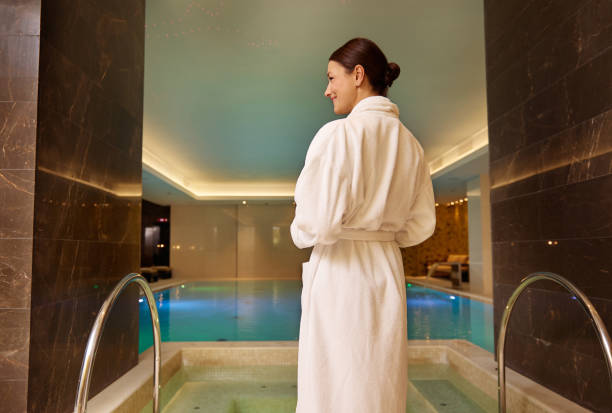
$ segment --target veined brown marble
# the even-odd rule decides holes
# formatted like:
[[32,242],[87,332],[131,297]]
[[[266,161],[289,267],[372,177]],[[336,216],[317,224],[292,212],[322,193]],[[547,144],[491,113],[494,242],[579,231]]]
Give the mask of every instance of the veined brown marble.
[[[569,279],[589,296],[608,328],[612,332],[612,259],[610,254],[612,229],[612,117],[612,2],[604,0],[556,1],[513,0],[508,2],[486,1],[485,8],[488,119],[489,123],[495,327],[496,331],[506,302],[524,276],[537,271],[555,272]],[[612,412],[612,398],[601,348],[591,323],[577,301],[552,282],[539,282],[521,296],[515,307],[506,344],[508,366],[593,411]]]
[[[0,132],[0,256],[0,412],[70,412],[76,393],[76,385],[86,340],[101,303],[119,279],[140,267],[140,234],[143,70],[144,60],[144,1],[57,1],[14,0],[1,2],[0,32],[0,116],[3,120]],[[95,364],[91,396],[136,364],[138,356],[138,292],[130,286],[116,305],[106,326]]]
[[0,234],[0,413],[26,412],[29,360],[31,283],[32,269],[35,156],[35,143],[37,120],[37,98],[40,10],[40,0],[14,0],[1,2],[0,25],[0,135]]
[[[78,376],[87,338],[94,319],[104,299],[119,280],[129,272],[137,272],[140,266],[142,115],[144,48],[144,2],[78,1],[59,0],[42,4],[38,115],[36,147],[37,155],[34,196],[32,279],[28,412],[68,412],[74,402]],[[96,359],[90,397],[135,365],[138,358],[138,293],[136,287],[130,287],[118,301],[106,325]]]

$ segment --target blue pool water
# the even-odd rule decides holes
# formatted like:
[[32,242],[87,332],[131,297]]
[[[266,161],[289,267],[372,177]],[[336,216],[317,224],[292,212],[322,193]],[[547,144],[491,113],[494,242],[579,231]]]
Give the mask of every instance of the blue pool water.
[[[214,281],[190,283],[154,293],[159,313],[162,341],[264,341],[297,340],[299,335],[299,324],[301,313],[300,299],[302,284],[300,280],[246,280],[242,281]],[[492,305],[426,288],[407,284],[408,339],[465,339],[489,351],[494,353],[493,326],[493,310]],[[148,307],[141,298],[140,307],[140,323],[139,352],[144,351],[153,344],[152,332]]]

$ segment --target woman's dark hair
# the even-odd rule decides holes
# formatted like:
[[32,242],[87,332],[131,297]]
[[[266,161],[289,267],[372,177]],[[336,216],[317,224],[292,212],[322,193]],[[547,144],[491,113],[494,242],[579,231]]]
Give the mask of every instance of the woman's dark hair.
[[400,67],[395,63],[389,63],[380,48],[371,40],[364,38],[353,38],[332,53],[329,59],[341,64],[350,73],[359,64],[363,66],[368,79],[374,90],[382,96],[386,96],[388,89],[400,73]]

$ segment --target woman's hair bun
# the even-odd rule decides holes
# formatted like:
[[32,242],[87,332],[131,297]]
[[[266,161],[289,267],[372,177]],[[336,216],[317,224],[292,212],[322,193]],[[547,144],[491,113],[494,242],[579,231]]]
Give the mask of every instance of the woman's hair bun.
[[385,78],[387,86],[389,87],[393,84],[394,80],[398,77],[400,73],[400,69],[399,65],[393,62],[388,63],[388,64]]

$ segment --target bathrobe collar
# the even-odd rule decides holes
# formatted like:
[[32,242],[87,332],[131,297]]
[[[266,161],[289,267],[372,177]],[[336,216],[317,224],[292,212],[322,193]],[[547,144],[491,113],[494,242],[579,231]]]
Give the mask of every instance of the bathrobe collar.
[[398,118],[399,118],[399,109],[389,98],[379,95],[375,96],[371,96],[363,99],[357,103],[347,117],[350,117],[355,114],[368,111],[372,111],[381,113]]

